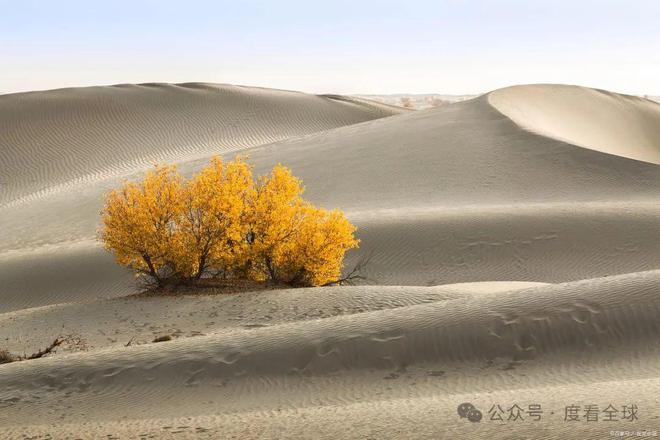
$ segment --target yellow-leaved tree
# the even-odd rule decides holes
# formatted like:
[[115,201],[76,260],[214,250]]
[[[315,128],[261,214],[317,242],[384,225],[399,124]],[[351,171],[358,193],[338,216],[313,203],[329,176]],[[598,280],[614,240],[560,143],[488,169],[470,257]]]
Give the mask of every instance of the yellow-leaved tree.
[[271,279],[295,285],[323,285],[337,280],[340,276],[343,258],[346,251],[358,245],[358,241],[354,237],[355,228],[339,210],[330,212],[313,206],[301,198],[304,189],[300,180],[294,177],[287,168],[277,164],[269,176],[262,176],[257,183],[251,211],[250,228],[251,260],[253,264],[249,273],[255,279]]
[[106,249],[113,252],[118,263],[131,268],[139,275],[146,275],[160,286],[166,279],[180,277],[179,268],[182,261],[183,246],[182,239],[176,227],[183,211],[183,190],[181,177],[173,166],[158,166],[152,171],[147,172],[143,180],[139,183],[129,182],[119,189],[111,191],[107,196],[102,218],[101,238]]
[[201,280],[247,280],[305,286],[315,286],[336,283],[340,278],[345,253],[360,243],[354,236],[356,229],[339,210],[328,211],[314,206],[302,198],[303,184],[285,167],[277,164],[269,174],[254,181],[251,167],[239,157],[227,164],[215,156],[209,165],[187,180],[182,178],[174,166],[159,166],[147,173],[141,183],[129,182],[108,194],[102,214],[100,237],[106,249],[112,252],[119,264],[130,267],[137,275],[144,276],[156,286],[194,284]]
[[228,277],[246,255],[245,237],[248,232],[248,210],[254,190],[251,168],[239,158],[224,165],[220,157],[213,157],[209,166],[203,169],[188,181],[182,194],[183,216],[179,223],[184,243],[186,263],[190,266],[190,278],[199,279],[206,275]]

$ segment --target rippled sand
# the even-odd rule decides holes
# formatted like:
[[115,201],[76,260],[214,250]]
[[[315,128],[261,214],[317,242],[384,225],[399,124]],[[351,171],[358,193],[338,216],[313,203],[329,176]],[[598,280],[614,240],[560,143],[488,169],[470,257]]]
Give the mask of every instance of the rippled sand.
[[[660,106],[645,100],[570,86],[518,86],[440,108],[409,112],[361,100],[238,87],[194,84],[122,86],[0,96],[0,113],[8,130],[0,130],[0,174],[5,184],[0,204],[0,345],[19,353],[41,349],[59,334],[73,337],[52,357],[0,366],[0,437],[105,438],[580,438],[609,438],[611,431],[660,430],[660,345],[660,230],[659,193]],[[248,154],[258,173],[281,161],[305,181],[307,198],[326,207],[341,207],[358,226],[362,247],[348,257],[348,266],[370,255],[367,286],[247,292],[231,295],[146,298],[134,295],[134,280],[100,249],[94,239],[102,193],[125,178],[137,175],[152,160],[175,160],[186,174],[197,170],[213,152]],[[514,406],[542,405],[542,420],[489,420],[492,405]],[[610,404],[622,411],[617,422],[585,422],[584,407],[594,404],[602,411]],[[469,401],[484,414],[479,424],[458,417],[456,408]],[[568,405],[580,405],[580,422],[564,421]],[[637,405],[637,420],[625,420],[622,406]],[[154,337],[172,335],[173,341],[152,344]]]

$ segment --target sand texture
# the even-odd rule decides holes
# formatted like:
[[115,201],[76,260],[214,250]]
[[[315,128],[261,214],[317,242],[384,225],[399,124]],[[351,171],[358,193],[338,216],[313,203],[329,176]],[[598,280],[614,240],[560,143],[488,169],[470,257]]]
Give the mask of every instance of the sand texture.
[[[155,84],[71,89],[0,96],[0,342],[0,346],[18,354],[38,351],[59,335],[68,338],[55,354],[40,359],[0,365],[0,438],[418,439],[471,438],[506,439],[612,439],[610,431],[660,431],[660,104],[639,98],[572,86],[546,85],[516,86],[471,99],[414,112],[357,98],[208,84]],[[362,246],[347,257],[347,267],[368,257],[366,285],[245,292],[230,295],[136,296],[136,281],[96,243],[98,217],[104,191],[140,174],[152,161],[174,161],[187,176],[202,167],[213,153],[247,155],[259,174],[281,161],[305,181],[307,199],[328,208],[340,207],[357,226]],[[491,420],[491,406],[509,407],[542,404],[542,419]],[[456,406],[469,401],[484,414],[479,424],[458,417]],[[588,423],[583,415],[587,405],[599,405],[601,421]],[[564,421],[568,405],[580,405],[578,421]],[[602,421],[609,403],[618,409],[618,421]],[[637,420],[628,420],[622,407],[637,406]],[[160,336],[171,336],[171,341],[153,343]]]

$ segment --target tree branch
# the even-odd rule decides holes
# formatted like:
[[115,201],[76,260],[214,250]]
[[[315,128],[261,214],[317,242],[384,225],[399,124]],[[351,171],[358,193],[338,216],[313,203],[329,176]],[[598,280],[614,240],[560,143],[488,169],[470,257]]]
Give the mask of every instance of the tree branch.
[[369,279],[364,275],[364,271],[371,261],[373,257],[374,252],[372,251],[364,257],[360,259],[346,276],[335,281],[330,282],[323,285],[323,286],[342,285],[344,284],[351,285],[356,281]]

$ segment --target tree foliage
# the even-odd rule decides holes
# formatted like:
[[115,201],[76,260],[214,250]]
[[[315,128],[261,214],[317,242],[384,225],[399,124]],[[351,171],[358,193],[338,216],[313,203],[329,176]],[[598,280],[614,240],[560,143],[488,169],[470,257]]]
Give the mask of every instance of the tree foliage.
[[284,166],[278,165],[267,175],[254,180],[251,167],[240,158],[225,163],[218,157],[213,157],[209,165],[189,179],[184,179],[173,166],[157,166],[146,174],[141,182],[129,182],[108,194],[102,214],[100,237],[106,249],[113,253],[118,263],[130,267],[138,276],[144,276],[158,286],[177,284],[193,284],[202,279],[240,279],[256,281],[270,281],[295,285],[316,286],[336,282],[340,277],[344,255],[349,249],[357,247],[359,242],[354,236],[355,228],[339,210],[328,211],[314,206],[302,198],[303,184]]

